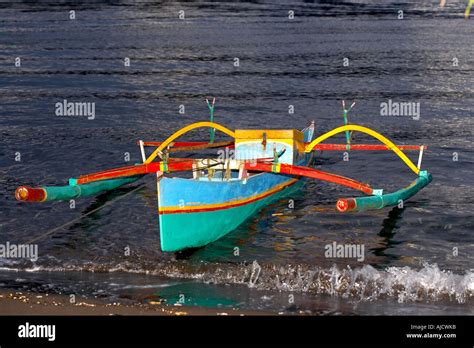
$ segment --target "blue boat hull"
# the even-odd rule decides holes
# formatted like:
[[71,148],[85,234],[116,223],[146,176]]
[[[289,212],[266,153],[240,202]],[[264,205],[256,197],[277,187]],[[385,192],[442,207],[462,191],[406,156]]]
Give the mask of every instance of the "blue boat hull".
[[275,200],[285,196],[297,186],[301,185],[303,180],[289,176],[263,173],[249,177],[245,180],[232,179],[231,181],[215,181],[175,178],[162,178],[158,185],[159,215],[161,246],[162,250],[169,252],[185,249],[204,246],[222,237],[235,229],[264,206]]

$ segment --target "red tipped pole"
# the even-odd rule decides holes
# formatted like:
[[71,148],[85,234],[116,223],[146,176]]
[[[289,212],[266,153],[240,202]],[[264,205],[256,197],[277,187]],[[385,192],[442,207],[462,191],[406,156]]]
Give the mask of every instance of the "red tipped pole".
[[16,199],[19,201],[37,202],[41,202],[45,200],[46,198],[46,191],[42,188],[33,188],[26,186],[21,186],[16,189],[15,194]]
[[337,201],[336,206],[337,210],[341,212],[348,212],[354,210],[356,207],[356,203],[355,199],[351,198],[342,198]]

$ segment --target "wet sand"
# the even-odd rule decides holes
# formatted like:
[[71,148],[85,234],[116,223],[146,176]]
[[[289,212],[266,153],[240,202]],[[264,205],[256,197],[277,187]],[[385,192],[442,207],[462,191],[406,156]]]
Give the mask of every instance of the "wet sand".
[[170,305],[166,305],[158,301],[149,301],[142,303],[129,304],[116,302],[110,303],[96,299],[89,299],[77,298],[75,303],[70,303],[70,296],[51,294],[0,290],[0,315],[31,315],[86,316],[130,315],[174,316],[193,315],[201,316],[204,315],[240,316],[251,315],[270,315],[275,313],[256,311],[245,311],[237,309],[226,309]]

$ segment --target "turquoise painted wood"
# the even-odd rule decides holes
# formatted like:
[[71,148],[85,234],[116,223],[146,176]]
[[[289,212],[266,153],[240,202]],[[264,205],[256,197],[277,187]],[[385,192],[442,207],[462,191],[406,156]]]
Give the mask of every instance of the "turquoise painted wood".
[[46,197],[45,201],[63,200],[67,200],[76,198],[82,196],[87,196],[94,195],[100,192],[114,189],[124,185],[135,181],[142,177],[142,175],[138,175],[139,176],[121,178],[104,180],[89,183],[85,184],[77,185],[72,184],[68,186],[46,187],[42,187],[46,192]]
[[402,189],[392,193],[375,196],[360,197],[354,198],[356,205],[354,211],[362,211],[372,209],[380,209],[389,206],[393,206],[398,205],[400,201],[404,201],[408,199],[414,195],[427,185],[432,181],[432,175],[425,171],[420,171],[419,177],[408,186]]
[[[287,195],[303,185],[303,180],[296,180],[287,176],[262,173],[249,178],[245,184],[243,180],[233,180],[229,182],[202,181],[178,178],[161,178],[159,185],[159,200],[160,210],[172,207],[182,207],[183,212],[164,213],[160,211],[159,216],[161,247],[163,251],[169,252],[204,246],[222,237],[232,231],[263,207],[276,200]],[[260,195],[265,195],[266,191],[274,189],[277,185],[288,185],[274,193],[255,199]],[[211,204],[217,207],[194,212],[186,212],[186,209],[204,207]],[[231,204],[235,202],[235,206],[219,208],[219,204]],[[242,204],[244,200],[249,200],[249,202]]]
[[[206,177],[195,179],[171,178],[163,177],[159,180],[158,187],[159,220],[160,228],[161,249],[166,252],[178,251],[188,248],[202,247],[222,237],[235,229],[263,207],[276,200],[287,195],[304,184],[304,180],[293,176],[267,173],[260,173],[243,180],[234,177],[230,180],[216,179],[210,180]],[[262,146],[257,143],[253,149],[245,145],[235,151],[236,158],[242,159],[240,155],[251,153],[253,157],[272,157],[274,149],[270,138],[267,144],[267,150],[262,151]],[[295,158],[299,165],[307,165],[310,157],[302,154],[293,156],[293,149],[289,147],[287,157],[280,158],[280,162],[294,163]],[[305,141],[310,141],[314,130],[312,126],[304,130]]]

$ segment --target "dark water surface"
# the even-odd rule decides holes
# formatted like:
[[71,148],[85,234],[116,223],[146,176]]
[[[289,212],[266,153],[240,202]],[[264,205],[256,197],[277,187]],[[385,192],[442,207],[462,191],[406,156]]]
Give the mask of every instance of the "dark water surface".
[[[474,281],[473,190],[474,22],[463,19],[464,1],[451,1],[441,10],[437,1],[321,1],[313,3],[220,3],[90,2],[44,4],[0,3],[0,243],[24,243],[104,205],[101,209],[37,240],[40,257],[36,262],[0,259],[0,287],[138,301],[153,293],[173,303],[184,293],[188,304],[268,310],[282,313],[344,314],[473,314]],[[78,199],[73,210],[67,201],[25,205],[14,200],[14,189],[20,185],[63,185],[71,177],[141,161],[136,139],[161,140],[187,124],[208,119],[205,96],[217,96],[216,121],[230,128],[302,128],[315,119],[318,135],[342,124],[341,99],[358,100],[349,121],[370,127],[400,144],[424,144],[429,146],[422,163],[435,177],[430,186],[406,203],[405,207],[343,215],[334,209],[337,198],[352,196],[354,192],[320,182],[309,182],[303,190],[289,197],[295,201],[294,209],[288,209],[288,199],[273,203],[232,233],[207,247],[185,254],[165,254],[160,251],[155,179],[151,176],[131,186],[95,197]],[[393,153],[350,152],[350,161],[343,161],[342,153],[324,153],[318,157],[317,166],[392,191],[411,183],[415,177]],[[96,118],[55,116],[55,103],[65,100],[96,103]],[[365,245],[365,260],[324,258],[324,246],[333,242]],[[420,103],[420,119],[380,115],[380,104],[389,101]],[[207,139],[209,131],[193,131],[186,139]],[[371,142],[367,136],[357,134],[354,143]],[[76,20],[69,20],[69,10],[76,10]],[[131,67],[124,67],[124,57],[130,57]],[[288,19],[288,10],[295,10],[295,19]],[[15,67],[15,57],[21,57],[21,67]],[[343,67],[343,57],[349,57],[349,67]],[[185,20],[178,19],[179,11],[184,10]],[[295,114],[288,114],[289,105],[294,105]],[[404,20],[397,19],[399,9],[403,11]],[[185,114],[178,113],[180,104],[185,106]],[[333,141],[344,142],[342,134]],[[241,66],[233,66],[237,56]],[[128,246],[131,256],[123,256]],[[233,255],[237,246],[241,255]],[[124,160],[129,151],[130,163]],[[18,152],[22,161],[15,161]]]

